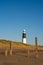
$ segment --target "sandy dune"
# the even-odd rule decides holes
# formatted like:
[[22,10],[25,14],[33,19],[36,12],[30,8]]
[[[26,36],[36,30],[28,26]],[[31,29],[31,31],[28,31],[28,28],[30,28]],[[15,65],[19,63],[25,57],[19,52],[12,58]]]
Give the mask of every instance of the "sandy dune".
[[13,55],[11,57],[8,51],[8,56],[6,57],[4,53],[5,50],[1,49],[0,50],[0,65],[43,65],[43,51],[38,51],[38,58],[35,57],[35,51],[30,50],[29,52],[29,56],[26,49],[14,49],[13,51]]

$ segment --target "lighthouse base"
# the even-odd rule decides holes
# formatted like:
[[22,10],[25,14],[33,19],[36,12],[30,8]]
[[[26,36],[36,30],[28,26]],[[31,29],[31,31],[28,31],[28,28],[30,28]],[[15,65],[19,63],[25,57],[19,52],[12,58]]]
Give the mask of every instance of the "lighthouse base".
[[26,38],[23,38],[22,40],[23,41],[21,42],[26,44]]

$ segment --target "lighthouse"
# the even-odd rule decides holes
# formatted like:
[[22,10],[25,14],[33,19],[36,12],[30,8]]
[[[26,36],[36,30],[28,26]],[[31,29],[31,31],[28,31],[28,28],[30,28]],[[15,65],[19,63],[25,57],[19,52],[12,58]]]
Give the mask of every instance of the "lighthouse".
[[22,43],[25,43],[26,45],[26,30],[24,29],[22,33]]

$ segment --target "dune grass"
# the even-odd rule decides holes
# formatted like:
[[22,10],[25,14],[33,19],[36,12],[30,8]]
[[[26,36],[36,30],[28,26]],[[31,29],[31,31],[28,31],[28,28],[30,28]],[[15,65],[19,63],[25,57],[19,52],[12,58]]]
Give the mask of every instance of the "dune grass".
[[[35,49],[35,46],[34,45],[26,44],[25,44],[21,42],[17,42],[6,40],[0,40],[0,48],[10,48],[10,42],[11,44],[13,49],[16,48],[22,48],[29,49],[27,48],[31,49]],[[38,49],[42,49],[43,51],[43,46],[38,46]]]

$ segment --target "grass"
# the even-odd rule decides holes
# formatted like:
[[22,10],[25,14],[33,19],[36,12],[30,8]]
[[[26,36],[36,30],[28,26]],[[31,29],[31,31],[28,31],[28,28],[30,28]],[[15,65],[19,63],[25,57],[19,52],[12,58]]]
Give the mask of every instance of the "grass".
[[[0,40],[0,48],[10,48],[10,42],[12,45],[13,50],[15,48],[24,48],[26,49],[30,48],[31,49],[35,49],[35,46],[28,44],[24,44],[21,42],[17,42],[6,40]],[[38,50],[39,49],[43,50],[43,46],[38,46]]]

